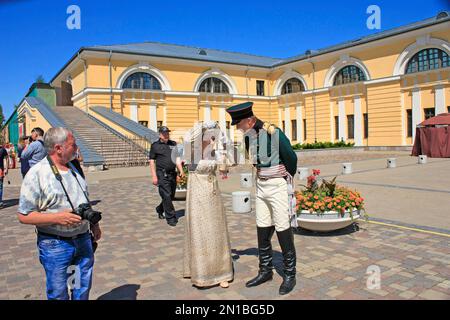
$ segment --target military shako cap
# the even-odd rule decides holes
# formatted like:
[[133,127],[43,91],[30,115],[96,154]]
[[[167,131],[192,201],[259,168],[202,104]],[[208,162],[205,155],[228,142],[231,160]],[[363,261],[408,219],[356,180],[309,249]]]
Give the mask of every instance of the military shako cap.
[[231,125],[235,125],[239,123],[242,120],[253,116],[254,115],[252,110],[253,102],[246,102],[241,104],[240,104],[230,107],[226,110],[230,115],[232,119],[232,121]]

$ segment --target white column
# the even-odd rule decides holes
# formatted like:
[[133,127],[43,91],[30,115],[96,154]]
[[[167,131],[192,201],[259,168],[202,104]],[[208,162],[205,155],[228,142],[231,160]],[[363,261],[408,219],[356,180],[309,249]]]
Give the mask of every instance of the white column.
[[211,106],[209,105],[205,105],[204,110],[204,121],[208,121],[211,120]]
[[347,139],[347,131],[345,127],[346,119],[345,104],[345,100],[341,98],[338,102],[339,108],[339,140],[343,140],[346,141]]
[[296,113],[297,131],[297,137],[298,143],[303,143],[303,136],[302,138],[303,133],[302,126],[303,128],[302,113],[302,106],[299,104],[297,104],[296,109]]
[[138,122],[138,108],[137,104],[131,104],[130,107],[130,119],[136,122]]
[[361,103],[360,96],[355,96],[354,99],[354,138],[355,146],[362,146],[363,144],[363,139],[362,120]]
[[236,126],[230,124],[230,138],[232,141],[233,143],[235,140],[235,134],[234,129],[235,131],[234,127]]
[[166,126],[167,126],[167,105],[164,105],[163,110],[163,125]]
[[402,141],[402,145],[405,146],[406,144],[406,134],[407,136],[406,127],[406,113],[404,99],[404,93],[405,92],[401,91],[401,114],[402,128],[401,126],[402,134],[401,133]]
[[278,127],[281,128],[282,128],[282,112],[281,108],[278,108],[278,114],[279,122]]
[[285,133],[287,137],[290,141],[292,140],[292,136],[291,131],[292,133],[291,126],[290,110],[289,106],[285,106]]
[[435,87],[435,114],[437,115],[441,113],[445,113],[447,112],[446,108],[445,95],[445,90],[443,85],[439,85]]
[[412,140],[414,144],[415,139],[416,127],[421,121],[422,123],[421,97],[421,93],[420,88],[414,88],[412,94]]
[[330,142],[333,142],[335,139],[335,130],[334,113],[334,102],[330,102],[330,129],[331,127],[330,134]]
[[152,104],[150,105],[149,114],[149,128],[152,130],[157,131],[157,106],[156,104]]
[[219,109],[219,124],[222,131],[226,132],[226,115],[225,106],[223,105],[221,105]]

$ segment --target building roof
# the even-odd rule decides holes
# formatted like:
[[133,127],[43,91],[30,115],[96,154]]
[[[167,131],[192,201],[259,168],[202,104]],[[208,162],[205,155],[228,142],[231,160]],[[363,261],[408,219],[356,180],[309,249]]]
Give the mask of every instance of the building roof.
[[129,44],[105,45],[82,47],[66,64],[55,76],[49,83],[53,82],[60,73],[83,51],[90,51],[120,53],[170,58],[193,60],[249,66],[267,68],[273,68],[290,63],[331,52],[367,43],[389,37],[412,31],[445,22],[450,21],[450,11],[443,11],[436,16],[417,22],[385,31],[366,36],[339,44],[327,47],[317,50],[308,50],[303,54],[284,59],[260,56],[256,55],[219,50],[154,42],[146,42]]
[[54,88],[48,83],[38,82],[36,82],[32,84],[27,93],[25,96],[28,96],[35,88],[42,89],[49,89],[53,90]]
[[388,30],[345,42],[340,44],[335,45],[323,48],[319,50],[310,50],[301,55],[298,55],[284,60],[279,65],[285,64],[300,60],[307,59],[309,56],[312,57],[331,52],[367,43],[389,37],[412,31],[422,28],[445,22],[450,20],[450,11],[443,11],[434,17],[429,18],[424,20]]
[[142,43],[126,44],[120,45],[100,46],[86,47],[85,50],[96,51],[102,51],[118,53],[126,53],[148,55],[162,57],[167,57],[214,62],[247,65],[261,67],[269,67],[284,60],[281,59],[273,58],[241,53],[196,47],[171,44],[167,44],[155,42],[144,42]]

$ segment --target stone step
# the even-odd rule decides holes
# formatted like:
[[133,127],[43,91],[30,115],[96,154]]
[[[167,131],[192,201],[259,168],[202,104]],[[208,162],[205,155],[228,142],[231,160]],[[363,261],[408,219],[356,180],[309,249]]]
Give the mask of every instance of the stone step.
[[140,149],[131,143],[125,141],[96,122],[87,116],[87,114],[75,107],[58,106],[54,110],[65,122],[71,130],[75,131],[90,147],[103,156],[105,163],[108,167],[120,167],[134,165],[148,165],[148,160],[147,155],[143,153]]

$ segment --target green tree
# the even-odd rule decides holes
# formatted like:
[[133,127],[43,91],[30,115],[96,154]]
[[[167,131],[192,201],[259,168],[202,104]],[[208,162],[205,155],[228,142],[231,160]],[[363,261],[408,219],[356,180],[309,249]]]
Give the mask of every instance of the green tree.
[[39,75],[36,79],[36,81],[34,82],[39,83],[45,83],[45,80],[43,76],[41,75]]
[[0,127],[4,126],[3,125],[4,120],[5,120],[3,112],[3,108],[1,104],[0,105]]

